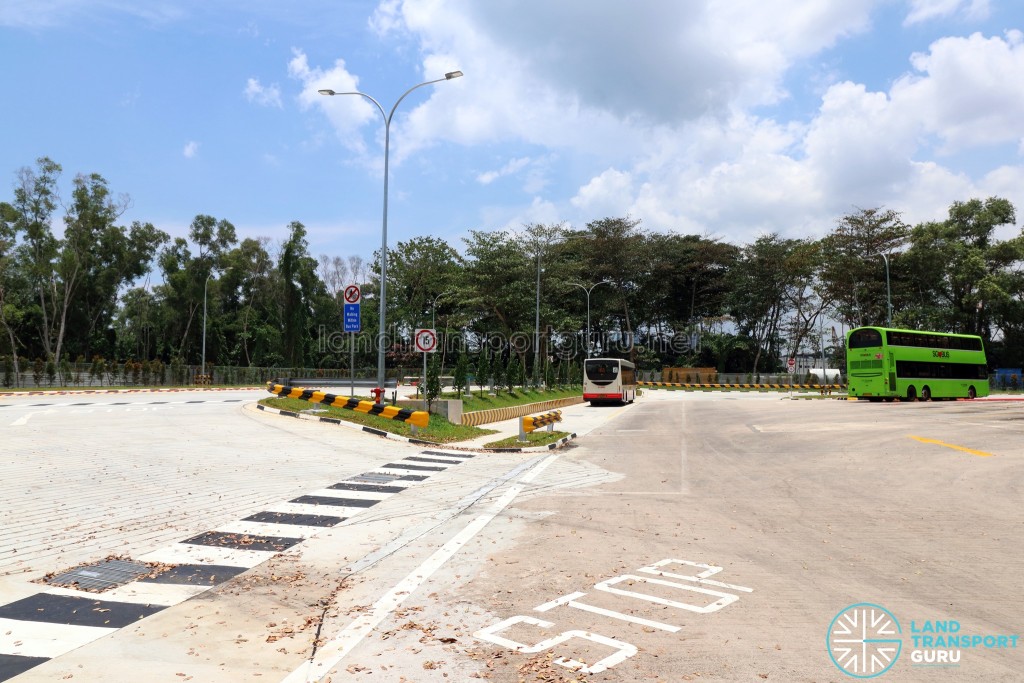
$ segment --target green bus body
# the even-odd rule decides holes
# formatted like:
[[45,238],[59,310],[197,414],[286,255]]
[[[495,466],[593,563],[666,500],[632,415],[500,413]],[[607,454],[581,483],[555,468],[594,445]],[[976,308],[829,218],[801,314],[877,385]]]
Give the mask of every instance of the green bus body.
[[987,396],[989,392],[988,371],[984,348],[981,338],[977,336],[873,327],[862,327],[851,330],[846,337],[848,396],[867,400],[973,398],[977,396]]

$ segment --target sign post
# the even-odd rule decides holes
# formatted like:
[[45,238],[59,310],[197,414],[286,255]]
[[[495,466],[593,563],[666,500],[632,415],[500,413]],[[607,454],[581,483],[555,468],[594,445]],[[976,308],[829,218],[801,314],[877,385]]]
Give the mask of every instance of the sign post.
[[793,395],[793,384],[795,369],[795,358],[789,358],[787,362],[788,373],[790,374],[790,399]]
[[417,351],[423,352],[423,373],[420,384],[423,391],[424,410],[428,411],[426,378],[427,372],[427,353],[432,353],[436,351],[437,341],[436,330],[423,328],[421,329],[416,329],[414,335],[414,343]]
[[343,331],[350,333],[350,397],[354,397],[354,380],[355,334],[361,330],[361,315],[360,308],[361,292],[359,286],[354,283],[345,287],[344,291],[343,318]]

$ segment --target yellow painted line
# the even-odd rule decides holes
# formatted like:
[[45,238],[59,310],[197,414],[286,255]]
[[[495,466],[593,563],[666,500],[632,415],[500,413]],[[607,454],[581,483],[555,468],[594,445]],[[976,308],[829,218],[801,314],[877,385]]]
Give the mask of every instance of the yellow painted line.
[[973,455],[985,457],[992,457],[993,454],[947,443],[937,440],[912,435],[908,435],[909,437],[922,443],[933,444],[968,453]]

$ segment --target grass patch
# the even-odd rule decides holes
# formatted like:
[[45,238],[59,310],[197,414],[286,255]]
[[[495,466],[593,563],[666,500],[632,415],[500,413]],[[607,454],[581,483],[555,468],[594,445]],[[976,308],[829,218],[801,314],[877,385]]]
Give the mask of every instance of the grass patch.
[[[474,392],[470,395],[463,393],[462,398],[463,404],[462,408],[464,413],[474,411],[517,406],[537,402],[582,396],[582,390],[578,388],[569,388],[551,390],[517,389],[512,392],[501,391],[496,395],[492,396],[486,392]],[[440,398],[449,399],[457,399],[458,397],[455,392],[446,393]]]
[[516,436],[485,444],[484,448],[523,448],[541,446],[556,442],[560,439],[570,435],[566,432],[554,431],[549,433],[546,430],[540,431],[539,430],[526,435],[527,441],[519,441]]
[[[325,406],[298,399],[282,398],[265,398],[258,402],[263,405],[282,410],[301,412],[315,408],[324,410],[319,416],[340,419],[394,434],[439,443],[450,443],[468,440],[497,432],[494,430],[453,424],[441,416],[430,414],[428,427],[417,430],[417,434],[412,434],[412,425],[399,421],[330,406]],[[368,401],[372,399],[356,396],[357,399]]]

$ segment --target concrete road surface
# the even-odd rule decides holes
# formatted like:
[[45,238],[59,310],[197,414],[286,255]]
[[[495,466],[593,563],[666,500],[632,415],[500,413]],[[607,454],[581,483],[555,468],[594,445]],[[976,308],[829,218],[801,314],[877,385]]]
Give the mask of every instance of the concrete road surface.
[[[586,431],[567,448],[548,453],[500,454],[428,448],[252,410],[257,393],[148,394],[114,399],[32,397],[0,401],[4,477],[0,489],[0,680],[169,681],[521,681],[838,681],[871,676],[884,680],[1020,681],[1024,667],[1020,643],[1024,597],[1021,498],[1022,404],[985,401],[881,404],[828,400],[798,401],[774,394],[701,394],[649,391],[631,407],[573,408]],[[35,583],[49,573],[114,555],[173,569],[96,594]]]

